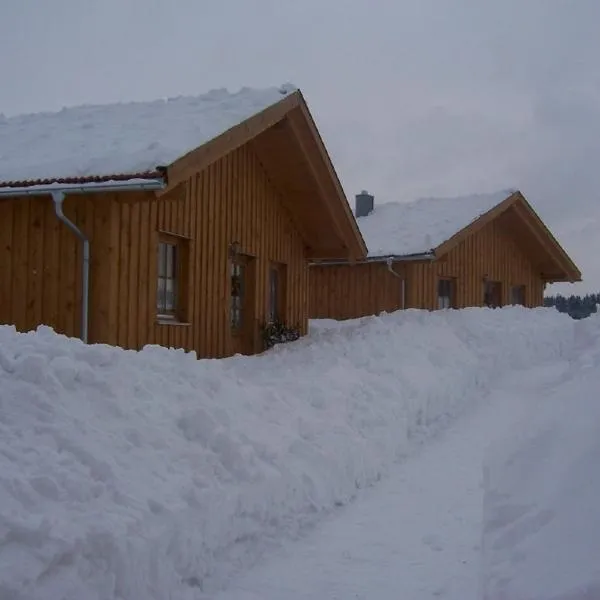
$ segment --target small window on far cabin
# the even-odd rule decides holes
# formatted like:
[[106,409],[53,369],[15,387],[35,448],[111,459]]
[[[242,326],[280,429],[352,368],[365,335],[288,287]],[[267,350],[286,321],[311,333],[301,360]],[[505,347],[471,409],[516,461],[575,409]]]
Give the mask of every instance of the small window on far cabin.
[[157,261],[157,314],[160,319],[182,319],[182,301],[183,297],[182,282],[184,252],[183,241],[174,236],[161,235],[158,242]]
[[454,280],[447,278],[440,278],[438,281],[438,309],[448,309],[454,307]]
[[526,301],[526,289],[524,285],[517,285],[511,287],[511,305],[525,305]]
[[502,285],[499,281],[494,281],[486,280],[484,284],[484,305],[490,308],[498,308],[502,306]]

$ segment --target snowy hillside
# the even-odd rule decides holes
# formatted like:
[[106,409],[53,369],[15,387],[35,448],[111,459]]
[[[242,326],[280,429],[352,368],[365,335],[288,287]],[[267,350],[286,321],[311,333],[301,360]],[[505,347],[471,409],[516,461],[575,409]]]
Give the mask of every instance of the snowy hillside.
[[317,322],[310,337],[259,357],[198,361],[182,352],[150,347],[139,353],[102,346],[87,346],[43,328],[32,334],[18,334],[8,326],[0,329],[0,597],[19,599],[196,599],[220,586],[232,572],[253,562],[270,545],[295,534],[324,513],[350,501],[360,489],[378,480],[394,460],[413,451],[417,444],[484,397],[490,386],[514,370],[571,354],[575,322],[551,310],[527,310],[514,307],[494,311],[483,309],[429,313],[412,311],[342,323]]

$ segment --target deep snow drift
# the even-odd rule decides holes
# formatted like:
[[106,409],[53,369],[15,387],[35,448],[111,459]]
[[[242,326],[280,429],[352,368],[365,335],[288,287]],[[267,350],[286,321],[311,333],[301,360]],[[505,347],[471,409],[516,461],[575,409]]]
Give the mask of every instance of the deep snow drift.
[[596,600],[600,596],[600,316],[595,315],[579,323],[579,349],[571,362],[569,371],[559,384],[543,389],[533,385],[529,395],[523,390],[523,404],[526,409],[513,433],[492,444],[485,465],[483,555],[483,600]]
[[317,322],[310,337],[260,357],[197,361],[185,353],[152,347],[138,353],[101,346],[87,346],[45,330],[19,335],[11,327],[0,327],[0,597],[4,599],[192,599],[219,587],[234,570],[252,563],[268,545],[295,534],[325,511],[348,502],[359,490],[380,478],[392,461],[410,452],[420,441],[480,400],[493,385],[511,371],[572,355],[576,322],[552,310],[508,308],[500,310],[472,309],[439,312],[411,311],[343,323]]

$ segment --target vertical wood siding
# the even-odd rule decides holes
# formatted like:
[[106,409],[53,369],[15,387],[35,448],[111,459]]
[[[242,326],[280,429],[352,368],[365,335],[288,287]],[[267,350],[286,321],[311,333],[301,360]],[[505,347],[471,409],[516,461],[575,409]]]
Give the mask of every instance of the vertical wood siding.
[[[502,304],[510,303],[510,290],[512,285],[526,285],[526,305],[530,307],[541,306],[543,302],[544,285],[536,268],[499,221],[493,221],[467,238],[445,256],[434,262],[417,262],[395,263],[394,268],[398,273],[405,269],[407,307],[434,310],[437,306],[437,282],[439,277],[451,277],[456,279],[456,307],[483,306],[484,276],[502,283]],[[399,295],[395,296],[392,277],[386,270],[386,265],[360,264],[353,266],[323,266],[310,268],[310,308],[311,318],[347,319],[399,309],[401,305]]]
[[[282,206],[281,199],[249,146],[243,146],[160,197],[148,192],[129,192],[116,195],[95,194],[66,197],[64,211],[89,237],[91,245],[90,342],[101,342],[136,349],[150,343],[196,351],[199,357],[223,357],[239,351],[260,351],[259,327],[268,317],[268,272],[271,261],[285,266],[283,320],[306,333],[308,321],[308,270],[303,241]],[[81,243],[56,217],[50,197],[32,197],[0,201],[0,323],[14,324],[21,332],[46,324],[69,336],[80,336],[81,308]],[[183,237],[187,248],[185,280],[186,320],[181,324],[159,324],[156,317],[157,249],[159,231]],[[250,256],[255,277],[252,301],[252,339],[241,345],[232,335],[229,322],[230,291],[228,247],[231,242],[239,242],[241,253]]]
[[[69,229],[56,218],[52,199],[47,196],[12,199],[0,201],[0,323],[13,324],[21,331],[31,330],[42,324],[53,327],[56,331],[71,336],[81,336],[81,304],[82,300],[81,277],[82,252],[81,243]],[[94,318],[90,320],[89,341],[103,341],[108,330],[110,275],[109,249],[105,232],[111,222],[110,203],[93,201],[91,196],[67,196],[64,205],[64,213],[85,232],[91,243],[91,262],[90,305]]]
[[499,221],[495,220],[463,241],[440,260],[429,264],[415,264],[411,266],[409,278],[415,277],[417,282],[422,281],[423,288],[416,298],[420,303],[419,307],[434,309],[437,305],[437,277],[451,277],[456,279],[456,307],[483,306],[484,278],[502,283],[502,305],[510,304],[510,290],[512,286],[524,285],[526,294],[525,301],[528,307],[542,306],[543,302],[543,284],[538,270],[521,250],[513,238]]
[[[371,314],[378,314],[383,311],[392,312],[402,307],[402,280],[390,273],[385,264],[377,263],[353,265],[314,267],[309,268],[310,292],[310,310],[311,318],[324,318],[349,319]],[[396,263],[393,268],[401,276],[404,272],[404,266]]]
[[[119,263],[117,345],[130,348],[139,348],[148,343],[196,351],[200,357],[223,357],[238,351],[260,351],[259,329],[267,317],[268,266],[274,261],[286,265],[286,302],[282,316],[289,325],[298,325],[305,334],[308,320],[308,277],[303,242],[281,205],[281,200],[249,146],[243,146],[189,179],[161,197],[128,203],[124,194],[116,204],[117,236]],[[186,318],[184,323],[159,323],[156,318],[157,245],[159,232],[181,236],[187,246],[185,297]],[[241,253],[251,258],[250,275],[254,275],[251,308],[253,339],[240,344],[230,329],[229,244],[238,241]]]

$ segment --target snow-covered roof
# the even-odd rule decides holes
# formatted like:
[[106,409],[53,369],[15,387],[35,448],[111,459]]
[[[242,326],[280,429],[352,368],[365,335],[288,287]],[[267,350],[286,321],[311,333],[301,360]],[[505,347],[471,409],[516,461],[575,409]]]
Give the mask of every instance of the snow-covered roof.
[[80,106],[64,109],[58,112],[21,115],[9,118],[0,115],[0,181],[12,181],[125,173],[141,173],[155,170],[157,166],[169,165],[177,159],[279,101],[297,89],[294,85],[287,85],[262,89],[243,88],[235,94],[222,88],[199,96],[186,96],[152,101]]
[[510,196],[515,191],[511,189],[487,194],[478,194],[448,198],[424,198],[406,203],[396,202],[376,205],[373,211],[367,216],[356,219],[369,251],[369,256],[404,255],[426,253],[437,247]]

